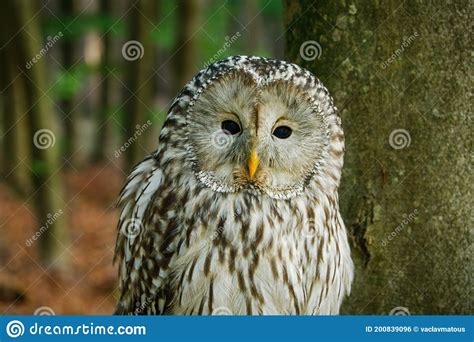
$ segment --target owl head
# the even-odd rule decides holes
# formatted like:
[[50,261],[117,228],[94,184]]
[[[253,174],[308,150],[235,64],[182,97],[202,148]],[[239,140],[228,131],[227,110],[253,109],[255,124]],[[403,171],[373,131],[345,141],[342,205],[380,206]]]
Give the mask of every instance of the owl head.
[[[167,119],[184,133],[187,157],[191,161],[195,175],[205,186],[219,192],[232,192],[245,191],[265,193],[274,198],[287,199],[298,195],[317,177],[325,176],[321,181],[338,186],[342,164],[343,140],[342,129],[330,96],[325,88],[310,72],[290,63],[258,57],[235,56],[216,63],[201,71],[184,89],[174,102]],[[170,133],[166,124],[161,137],[165,140]]]

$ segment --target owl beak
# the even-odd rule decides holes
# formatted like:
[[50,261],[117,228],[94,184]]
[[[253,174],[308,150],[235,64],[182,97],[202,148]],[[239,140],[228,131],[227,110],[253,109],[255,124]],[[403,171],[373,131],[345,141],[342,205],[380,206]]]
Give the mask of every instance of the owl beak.
[[256,152],[254,149],[252,149],[248,163],[249,174],[250,178],[253,178],[259,165],[259,163],[260,161]]

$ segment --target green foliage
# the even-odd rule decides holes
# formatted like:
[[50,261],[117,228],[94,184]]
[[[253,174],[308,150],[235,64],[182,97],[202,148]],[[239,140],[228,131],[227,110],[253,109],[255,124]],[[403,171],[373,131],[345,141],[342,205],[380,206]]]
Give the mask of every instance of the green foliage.
[[48,165],[46,161],[38,159],[32,159],[31,164],[31,168],[33,173],[36,177],[40,177],[48,173]]
[[156,124],[160,126],[161,127],[164,122],[166,117],[167,111],[159,110],[156,111],[152,113],[149,113],[147,120],[149,120],[154,124]]
[[[226,42],[226,39],[237,32],[229,32],[229,27],[228,23],[231,18],[229,12],[224,7],[230,7],[232,4],[227,3],[223,4],[219,2],[213,2],[203,10],[203,17],[205,18],[202,30],[199,31],[198,38],[200,42],[201,50],[201,56],[203,63],[207,62],[221,49]],[[227,49],[219,56],[218,60],[231,55],[235,54],[235,45],[232,45]]]
[[[283,3],[279,0],[257,0],[258,14],[257,18],[243,18],[243,2],[239,0],[228,0],[223,2],[215,0],[208,0],[204,4],[199,18],[201,25],[193,38],[199,41],[199,60],[195,62],[197,67],[203,67],[205,63],[209,63],[233,55],[247,53],[263,56],[273,57],[273,40],[278,34],[282,21]],[[75,13],[74,17],[57,14],[43,17],[43,37],[52,36],[62,32],[62,37],[55,49],[61,49],[62,41],[73,41],[77,47],[84,45],[81,38],[89,32],[95,31],[102,35],[107,33],[124,41],[128,39],[130,28],[127,16],[97,14]],[[119,65],[105,65],[93,66],[87,65],[83,60],[75,60],[76,64],[69,70],[58,67],[51,77],[52,86],[48,93],[53,98],[63,100],[74,99],[86,85],[89,78],[100,74],[105,75],[108,69],[113,69],[116,76],[123,79],[126,72],[127,65],[122,63],[122,58],[110,59]],[[176,0],[161,0],[158,9],[158,18],[155,29],[150,33],[162,56],[167,59],[173,57],[179,25],[178,18],[178,8]],[[122,135],[126,113],[125,106],[119,103],[108,108],[94,108],[92,116],[108,117],[113,115],[113,124]],[[259,20],[263,36],[255,45],[255,51],[246,51],[249,45],[247,40],[255,38],[245,25],[254,20]],[[159,109],[149,114],[147,118],[157,125],[162,125],[166,116],[166,112]],[[36,163],[35,168],[41,172],[42,166]],[[118,82],[111,75],[111,82]],[[160,88],[160,93],[168,90]],[[171,96],[165,93],[165,97]]]
[[69,70],[61,69],[58,73],[55,78],[54,84],[51,89],[52,96],[62,99],[71,99],[81,88],[85,82],[88,75],[95,72],[95,68],[89,68],[85,63],[80,63]]
[[260,9],[261,7],[262,14],[270,20],[274,22],[281,22],[283,10],[283,2],[279,0],[258,0],[259,6]]
[[84,35],[84,33],[92,31],[106,32],[112,35],[124,36],[127,31],[126,24],[126,20],[118,17],[98,14],[88,15],[83,14],[79,16],[64,16],[56,17],[58,16],[49,17],[44,23],[43,31],[48,35],[54,35],[61,31],[64,35],[63,39],[73,39],[78,38]]
[[175,42],[175,35],[177,23],[177,18],[176,20],[177,12],[177,6],[175,1],[166,0],[161,2],[160,14],[159,15],[160,18],[155,29],[151,33],[152,40],[154,40],[161,49],[170,51],[173,47]]
[[[248,22],[242,22],[241,13],[242,1],[232,0],[223,2],[219,1],[209,1],[203,9],[201,16],[202,25],[200,30],[196,32],[195,38],[198,39],[200,48],[200,61],[196,64],[200,65],[210,61],[217,55],[219,60],[232,55],[242,54],[242,48],[245,43],[245,39],[252,39],[252,33],[247,31],[242,27]],[[160,18],[155,29],[151,34],[153,39],[162,51],[171,53],[175,45],[176,37],[176,32],[179,24],[177,21],[177,8],[176,1],[172,0],[163,0],[160,5]],[[277,0],[259,0],[259,14],[265,18],[264,21],[280,23],[282,19],[283,6],[281,1]],[[271,41],[258,42],[258,46],[257,50],[252,52],[253,54],[272,57],[271,46],[266,45],[275,43]],[[224,48],[228,40],[239,31],[241,36],[237,41]],[[272,34],[273,26],[263,25],[264,33]]]

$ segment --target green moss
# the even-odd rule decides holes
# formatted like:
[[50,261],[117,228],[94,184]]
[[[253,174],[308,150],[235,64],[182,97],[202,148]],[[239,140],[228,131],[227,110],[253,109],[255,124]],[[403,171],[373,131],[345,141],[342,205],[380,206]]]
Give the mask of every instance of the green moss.
[[[465,4],[444,6],[428,3],[327,1],[318,3],[303,0],[285,2],[286,36],[286,58],[312,70],[329,89],[341,114],[346,138],[345,166],[340,191],[341,210],[351,238],[356,269],[356,275],[351,296],[344,304],[343,312],[354,314],[386,314],[396,306],[405,306],[414,314],[472,314],[474,279],[472,212],[472,164],[468,156],[472,155],[472,124],[470,91],[472,87],[469,75],[472,67],[469,11]],[[318,40],[323,50],[321,57],[313,61],[304,61],[299,55],[300,45],[307,40]],[[389,142],[390,134],[396,129],[404,129],[409,133],[410,145],[395,150]],[[415,209],[419,213],[408,224],[398,228]],[[383,246],[382,241],[395,232],[395,236]]]

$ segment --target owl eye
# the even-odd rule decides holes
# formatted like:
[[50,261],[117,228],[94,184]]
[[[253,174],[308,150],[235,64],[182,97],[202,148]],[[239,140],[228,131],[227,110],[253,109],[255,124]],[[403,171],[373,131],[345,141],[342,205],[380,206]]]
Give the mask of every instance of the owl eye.
[[230,120],[226,120],[222,122],[221,127],[222,129],[226,134],[235,135],[239,133],[240,133],[241,129],[238,123],[234,121]]
[[279,126],[273,131],[273,135],[280,139],[286,139],[291,136],[292,132],[292,130],[290,127],[286,126]]

